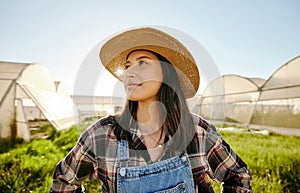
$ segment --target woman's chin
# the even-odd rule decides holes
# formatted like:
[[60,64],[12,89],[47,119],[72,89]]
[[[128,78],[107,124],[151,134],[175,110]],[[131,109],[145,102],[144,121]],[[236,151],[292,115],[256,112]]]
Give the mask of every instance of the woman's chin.
[[138,101],[139,98],[132,93],[128,93],[127,91],[127,99],[131,101]]

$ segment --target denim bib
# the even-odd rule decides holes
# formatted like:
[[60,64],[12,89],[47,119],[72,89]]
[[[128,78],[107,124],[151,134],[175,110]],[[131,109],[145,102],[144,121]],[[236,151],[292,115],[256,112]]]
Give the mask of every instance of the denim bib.
[[142,166],[134,166],[128,167],[129,157],[129,153],[128,142],[124,140],[121,140],[118,145],[118,158],[121,164],[117,171],[117,193],[148,193],[152,192],[159,193],[194,193],[194,184],[193,177],[187,153],[183,153],[171,158],[165,160]]

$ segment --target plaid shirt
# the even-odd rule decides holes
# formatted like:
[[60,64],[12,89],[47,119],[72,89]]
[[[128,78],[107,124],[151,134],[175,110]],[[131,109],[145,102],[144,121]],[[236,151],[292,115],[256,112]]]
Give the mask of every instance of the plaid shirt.
[[[86,130],[79,139],[76,145],[63,160],[58,163],[53,177],[53,181],[50,192],[80,192],[84,190],[82,183],[86,180],[100,179],[102,183],[102,192],[116,192],[116,172],[119,165],[117,154],[118,140],[122,134],[114,131],[112,116],[99,120]],[[250,185],[251,177],[246,165],[231,149],[229,145],[225,142],[217,132],[214,126],[210,124],[198,116],[193,115],[196,122],[195,127],[196,143],[195,147],[196,151],[192,153],[188,152],[195,184],[195,192],[214,192],[207,176],[219,182],[223,182],[223,192],[252,192]],[[142,138],[134,128],[131,128],[132,143],[130,143],[130,159],[129,166],[136,166],[145,165],[151,163],[151,159],[147,152]],[[161,159],[168,155],[167,144]],[[168,144],[172,141],[169,136]]]

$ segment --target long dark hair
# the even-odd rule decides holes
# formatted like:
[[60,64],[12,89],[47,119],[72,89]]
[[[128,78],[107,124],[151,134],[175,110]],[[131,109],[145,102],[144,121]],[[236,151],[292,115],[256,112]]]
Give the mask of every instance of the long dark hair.
[[[166,129],[171,136],[173,142],[171,146],[171,150],[181,152],[186,150],[188,146],[194,137],[195,131],[192,114],[189,109],[183,92],[181,88],[179,79],[176,71],[174,67],[166,58],[159,54],[155,52],[147,50],[143,50],[153,53],[159,60],[161,64],[163,76],[163,81],[160,89],[158,93],[158,101],[164,105],[167,115],[164,123],[162,123],[163,130]],[[130,121],[132,118],[136,121],[136,114],[138,107],[138,102],[136,101],[127,100],[125,107],[123,111],[118,119],[119,127],[122,126],[125,130],[127,130],[134,125],[130,125]],[[161,121],[163,115],[161,113]],[[164,111],[162,108],[160,112]],[[161,131],[161,138],[163,133]],[[132,53],[130,53],[126,56],[128,56]]]

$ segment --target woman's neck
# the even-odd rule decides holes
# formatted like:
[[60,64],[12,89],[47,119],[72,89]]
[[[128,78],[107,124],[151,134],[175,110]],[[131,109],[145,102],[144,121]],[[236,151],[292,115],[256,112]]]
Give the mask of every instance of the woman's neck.
[[147,103],[139,102],[137,112],[137,120],[139,127],[139,128],[143,134],[150,134],[161,129],[162,127],[161,122],[162,124],[161,115],[161,109],[165,109],[160,107],[161,103],[157,101],[149,103]]

